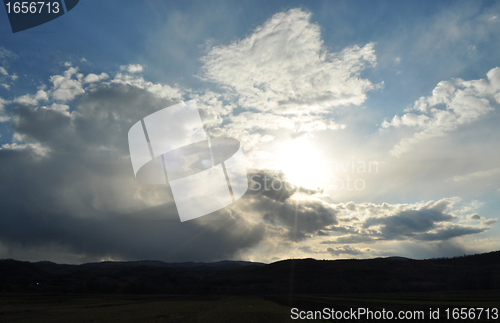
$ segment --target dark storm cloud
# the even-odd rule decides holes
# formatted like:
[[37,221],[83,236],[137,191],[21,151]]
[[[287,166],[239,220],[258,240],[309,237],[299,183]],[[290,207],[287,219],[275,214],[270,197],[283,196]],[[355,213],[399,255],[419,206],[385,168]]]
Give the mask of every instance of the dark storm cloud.
[[314,234],[322,235],[318,231],[338,223],[335,209],[330,205],[322,201],[313,199],[291,199],[290,197],[295,194],[301,194],[306,196],[310,196],[322,192],[317,190],[310,190],[298,187],[285,180],[285,175],[281,172],[265,170],[254,170],[249,173],[249,188],[242,202],[246,203],[242,210],[258,212],[267,224],[279,228],[285,228],[286,232],[284,235],[278,232],[274,233],[286,240],[295,241],[301,241],[310,238]]
[[476,220],[480,220],[481,218],[481,216],[480,215],[476,213],[476,214],[471,215],[471,219]]
[[0,221],[0,243],[7,248],[31,248],[56,245],[68,248],[71,252],[84,255],[88,259],[98,259],[102,257],[113,257],[121,259],[159,259],[169,261],[207,261],[232,258],[242,250],[255,245],[264,238],[265,225],[250,223],[237,212],[227,209],[181,224],[168,186],[141,185],[134,178],[128,150],[127,133],[131,125],[152,112],[175,103],[158,97],[142,89],[122,84],[102,84],[99,88],[81,96],[76,103],[75,110],[70,114],[41,107],[21,105],[14,108],[12,128],[16,135],[26,143],[0,150],[0,203],[3,212]]
[[349,234],[328,240],[321,241],[321,244],[344,244],[373,243],[383,241],[399,241],[403,240],[424,241],[445,241],[457,237],[481,233],[487,230],[489,227],[479,226],[469,226],[451,223],[458,218],[456,216],[449,213],[450,202],[446,200],[442,200],[435,203],[431,206],[426,206],[416,209],[398,210],[391,214],[367,218],[360,228],[336,226],[330,227],[328,231],[336,231]]
[[286,234],[284,236],[285,239],[290,241],[297,242],[303,241],[311,237],[311,235],[309,235],[297,229],[291,228],[293,229],[288,230]]
[[256,195],[261,195],[282,203],[297,192],[298,188],[285,180],[283,172],[277,172],[268,170],[252,171],[248,176],[249,178],[249,189],[247,194]]
[[380,226],[381,236],[388,240],[399,239],[403,237],[411,237],[418,233],[426,232],[436,227],[436,223],[451,221],[455,218],[451,215],[445,214],[441,208],[437,207],[438,208],[415,210],[409,210],[403,211],[395,215],[377,218],[370,218],[365,221],[362,228],[369,228],[373,226]]
[[330,226],[338,223],[336,216],[336,211],[329,205],[321,201],[315,200],[294,200],[290,199],[282,202],[262,196],[259,196],[253,200],[252,206],[253,210],[263,214],[263,219],[268,223],[275,226],[285,227],[288,231],[287,238],[293,241],[299,241],[307,238],[318,231]]
[[481,233],[487,230],[487,228],[470,227],[466,226],[460,226],[456,225],[449,228],[441,229],[434,233],[433,232],[414,235],[415,240],[425,241],[448,240],[452,238],[462,236]]
[[280,202],[284,202],[294,194],[298,193],[306,195],[313,195],[318,193],[322,193],[322,190],[318,190],[306,189],[302,187],[294,185],[285,179],[285,174],[279,171],[265,170],[255,170],[249,172],[248,179],[249,177],[249,189],[247,193],[249,195],[261,195]]
[[45,211],[34,212],[27,207],[18,206],[7,209],[8,215],[0,218],[0,232],[2,243],[16,247],[20,245],[27,248],[53,244],[61,244],[70,248],[73,252],[84,255],[88,258],[111,257],[117,259],[160,259],[170,261],[211,261],[230,258],[244,246],[253,246],[261,240],[264,232],[263,226],[251,226],[238,214],[222,212],[205,216],[214,223],[208,225],[199,219],[184,223],[180,223],[173,203],[164,205],[128,214],[105,213],[95,214],[91,217],[84,218],[54,211]]
[[52,109],[22,105],[17,106],[13,110],[14,121],[11,126],[14,131],[22,136],[28,142],[39,142],[52,149],[55,153],[64,152],[68,149],[75,151],[84,151],[98,147],[99,148],[113,149],[119,153],[128,154],[127,133],[131,126],[137,121],[153,112],[178,102],[160,98],[149,92],[138,88],[122,84],[112,83],[114,84],[102,84],[98,89],[83,95],[77,100],[75,109],[71,116]]

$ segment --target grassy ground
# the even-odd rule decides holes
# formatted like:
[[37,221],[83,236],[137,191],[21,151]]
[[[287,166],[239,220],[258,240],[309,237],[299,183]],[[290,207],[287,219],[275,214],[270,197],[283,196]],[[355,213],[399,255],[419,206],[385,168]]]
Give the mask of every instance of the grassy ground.
[[[426,319],[418,322],[428,322],[427,314],[430,308],[440,308],[443,315],[445,308],[480,307],[489,308],[500,308],[500,291],[493,292],[461,293],[457,292],[439,293],[326,296],[322,295],[296,295],[291,299],[286,296],[267,296],[263,298],[256,296],[135,296],[113,295],[42,295],[0,294],[0,322],[106,322],[260,322],[297,322],[291,319],[291,306],[306,310],[320,310],[324,308],[333,308],[340,310],[362,307],[375,311],[384,309],[395,311],[426,310]],[[359,319],[350,322],[364,322]],[[311,319],[306,322],[316,322]]]
[[11,322],[62,322],[161,322],[290,322],[290,308],[258,297],[246,296],[203,297],[193,296],[108,296],[44,295],[0,295],[0,322],[6,323]]

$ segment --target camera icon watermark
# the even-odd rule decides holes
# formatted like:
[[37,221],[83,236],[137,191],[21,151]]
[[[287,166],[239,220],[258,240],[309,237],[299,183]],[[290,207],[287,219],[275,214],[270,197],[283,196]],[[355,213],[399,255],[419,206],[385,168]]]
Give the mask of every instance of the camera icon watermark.
[[248,189],[248,184],[246,164],[242,149],[238,140],[232,138],[220,137],[210,138],[206,135],[195,100],[191,100],[174,105],[158,111],[135,123],[128,132],[128,140],[130,153],[134,174],[139,182],[149,184],[170,185],[181,222],[200,217],[228,206],[243,196]]

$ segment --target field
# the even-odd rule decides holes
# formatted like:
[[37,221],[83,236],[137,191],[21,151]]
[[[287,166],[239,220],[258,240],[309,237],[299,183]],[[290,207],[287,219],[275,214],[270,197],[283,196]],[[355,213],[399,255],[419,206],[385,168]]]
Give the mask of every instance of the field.
[[203,297],[195,296],[118,296],[36,295],[1,295],[0,300],[0,322],[54,322],[135,322],[284,322],[291,321],[289,308],[258,297],[246,296]]
[[[334,308],[338,310],[347,310],[352,307],[366,307],[373,311],[381,310],[404,311],[424,310],[427,319],[418,322],[428,321],[428,308],[441,308],[441,319],[445,308],[480,307],[489,308],[500,307],[500,292],[490,291],[489,292],[465,293],[454,292],[430,294],[393,294],[336,296],[295,295],[292,300],[286,296],[166,296],[82,295],[0,294],[0,322],[160,322],[298,322],[291,319],[291,306],[306,310],[320,310],[324,308]],[[357,319],[351,322],[362,322],[367,320]],[[306,322],[318,322],[313,319]]]

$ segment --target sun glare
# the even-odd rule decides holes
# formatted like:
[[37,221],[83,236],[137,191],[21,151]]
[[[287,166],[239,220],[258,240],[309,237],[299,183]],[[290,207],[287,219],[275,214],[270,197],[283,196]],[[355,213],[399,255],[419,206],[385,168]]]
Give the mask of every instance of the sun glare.
[[278,153],[277,165],[284,173],[288,181],[293,185],[300,186],[311,189],[316,188],[321,185],[325,178],[325,168],[320,154],[313,147],[307,138],[302,137],[294,140]]

